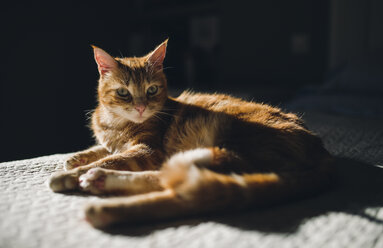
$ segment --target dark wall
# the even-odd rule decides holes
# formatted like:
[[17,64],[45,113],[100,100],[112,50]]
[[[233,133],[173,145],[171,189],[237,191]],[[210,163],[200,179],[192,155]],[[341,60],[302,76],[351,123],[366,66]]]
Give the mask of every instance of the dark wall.
[[326,66],[328,5],[328,1],[303,0],[243,1],[181,1],[137,0],[115,2],[95,1],[86,3],[81,1],[19,2],[0,6],[1,35],[0,84],[0,132],[1,144],[0,161],[18,159],[48,154],[77,151],[91,145],[93,141],[87,123],[86,112],[95,107],[95,97],[98,75],[90,44],[94,44],[117,56],[144,55],[169,36],[169,46],[165,65],[170,87],[174,89],[193,88],[197,90],[214,90],[226,92],[245,92],[249,97],[266,89],[267,94],[281,96],[307,83],[320,82]]
[[329,10],[328,1],[309,1],[305,0],[283,1],[274,0],[266,1],[255,1],[237,0],[233,6],[233,1],[223,1],[222,10],[222,50],[223,61],[228,62],[223,64],[226,74],[225,78],[232,80],[248,81],[243,84],[249,84],[249,79],[259,84],[276,86],[280,85],[293,86],[321,81],[326,68],[328,31],[328,16]]
[[330,5],[331,11],[330,24],[331,28],[330,32],[329,67],[336,68],[368,54],[376,54],[383,50],[383,31],[382,27],[383,23],[383,1],[379,0],[332,0]]

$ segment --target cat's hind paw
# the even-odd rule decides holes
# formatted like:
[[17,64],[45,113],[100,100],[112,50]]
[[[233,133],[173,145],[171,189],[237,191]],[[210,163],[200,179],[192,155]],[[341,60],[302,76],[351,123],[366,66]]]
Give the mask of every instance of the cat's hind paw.
[[48,186],[50,187],[52,191],[57,192],[61,192],[74,190],[79,187],[78,186],[78,178],[76,174],[75,174],[62,171],[60,172],[53,173],[48,182]]
[[105,170],[104,170],[100,168],[93,168],[79,178],[79,183],[81,190],[92,193],[93,194],[101,194],[105,193],[105,181],[107,176]]
[[114,217],[111,213],[113,210],[113,208],[109,209],[102,206],[102,204],[95,204],[91,205],[88,205],[85,210],[85,217],[86,221],[94,227],[99,229],[103,229],[108,227],[112,225],[116,221]]

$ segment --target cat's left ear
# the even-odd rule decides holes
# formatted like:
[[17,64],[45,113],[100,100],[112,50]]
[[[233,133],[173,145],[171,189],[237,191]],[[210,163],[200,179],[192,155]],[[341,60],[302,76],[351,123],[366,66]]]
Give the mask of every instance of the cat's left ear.
[[166,51],[168,39],[167,39],[162,43],[153,51],[147,55],[147,60],[148,66],[153,68],[155,72],[156,71],[164,69],[163,68],[163,63],[166,53]]

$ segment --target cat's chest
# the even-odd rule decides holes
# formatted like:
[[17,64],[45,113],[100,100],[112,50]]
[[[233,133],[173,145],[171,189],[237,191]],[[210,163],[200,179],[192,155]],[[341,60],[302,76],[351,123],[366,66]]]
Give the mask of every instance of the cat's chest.
[[128,131],[126,130],[109,129],[107,130],[100,130],[97,132],[95,134],[99,144],[106,148],[109,152],[114,153],[118,153],[123,151],[124,150],[128,149],[128,147],[130,142],[129,142],[132,138]]

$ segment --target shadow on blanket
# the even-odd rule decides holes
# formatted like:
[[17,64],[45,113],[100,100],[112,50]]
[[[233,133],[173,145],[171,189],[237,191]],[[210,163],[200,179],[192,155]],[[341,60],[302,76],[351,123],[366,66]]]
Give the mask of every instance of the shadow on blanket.
[[343,213],[351,215],[357,215],[361,217],[377,223],[383,224],[383,220],[367,214],[365,210],[369,207],[379,207],[383,206],[383,169],[375,166],[348,159],[338,158],[336,164],[339,174],[339,180],[337,186],[330,191],[314,197],[277,206],[265,209],[252,209],[239,213],[227,213],[223,215],[207,216],[199,218],[189,218],[187,219],[130,226],[126,225],[120,225],[103,231],[113,234],[119,234],[133,236],[141,236],[150,234],[154,231],[170,227],[185,226],[196,226],[201,223],[206,222],[216,222],[246,230],[257,230],[263,232],[288,233],[294,233],[300,225],[312,217],[334,213]]

